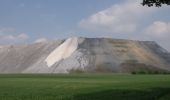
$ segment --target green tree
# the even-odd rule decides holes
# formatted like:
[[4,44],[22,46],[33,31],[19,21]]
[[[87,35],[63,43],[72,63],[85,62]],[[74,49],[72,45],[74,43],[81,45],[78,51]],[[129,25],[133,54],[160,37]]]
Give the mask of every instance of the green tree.
[[143,0],[142,4],[143,6],[146,5],[149,7],[156,5],[154,6],[158,7],[161,7],[163,3],[164,4],[170,5],[170,0]]

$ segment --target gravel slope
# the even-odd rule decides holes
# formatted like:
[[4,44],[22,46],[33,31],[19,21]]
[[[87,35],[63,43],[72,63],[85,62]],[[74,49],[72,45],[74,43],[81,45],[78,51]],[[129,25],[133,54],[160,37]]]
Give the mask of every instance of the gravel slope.
[[159,70],[170,71],[170,53],[168,52],[156,43],[152,41],[136,41],[119,39],[99,38],[88,38],[72,37],[74,38],[69,38],[65,40],[38,43],[26,45],[6,46],[0,46],[0,73],[58,73],[81,72],[130,72],[134,70],[143,68],[151,70]]

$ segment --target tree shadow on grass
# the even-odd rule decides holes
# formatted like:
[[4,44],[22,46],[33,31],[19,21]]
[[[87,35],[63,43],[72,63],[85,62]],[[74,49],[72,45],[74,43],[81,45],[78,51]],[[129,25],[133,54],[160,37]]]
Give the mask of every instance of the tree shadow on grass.
[[[120,89],[114,90],[108,90],[96,92],[83,94],[79,94],[74,96],[73,99],[74,100],[160,100],[160,99],[168,94],[170,94],[170,88],[153,88],[155,89],[145,90],[118,90]],[[170,98],[165,99],[168,100],[170,100]]]

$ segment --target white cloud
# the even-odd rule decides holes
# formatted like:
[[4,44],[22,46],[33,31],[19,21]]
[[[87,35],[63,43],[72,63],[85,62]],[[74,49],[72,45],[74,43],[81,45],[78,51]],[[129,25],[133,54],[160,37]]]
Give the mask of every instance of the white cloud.
[[156,21],[154,22],[149,26],[148,27],[147,29],[146,27],[145,34],[149,35],[153,37],[160,38],[164,38],[170,35],[170,22]]
[[22,43],[28,40],[29,38],[29,36],[25,33],[15,34],[17,33],[15,29],[13,28],[0,28],[0,44],[11,44]]
[[22,3],[18,5],[21,7],[25,7],[25,5],[26,4]]
[[24,33],[22,33],[18,35],[17,38],[24,40],[26,40],[30,37],[26,34]]
[[48,40],[45,38],[40,38],[36,40],[35,39],[35,43],[47,42]]
[[104,32],[111,33],[130,33],[135,31],[137,27],[139,21],[144,18],[148,14],[149,16],[149,13],[153,12],[155,8],[153,8],[143,7],[140,3],[140,1],[128,0],[129,1],[119,4],[115,4],[109,8],[106,9],[98,12],[94,14],[87,18],[81,20],[79,24],[79,27],[84,29],[92,31],[106,33]]
[[1,28],[0,26],[0,34],[9,33],[15,32],[16,31],[15,28],[10,27],[6,28]]
[[30,37],[29,36],[23,33],[22,34],[16,35],[9,34],[7,35],[0,35],[0,40],[3,41],[15,41],[26,40]]

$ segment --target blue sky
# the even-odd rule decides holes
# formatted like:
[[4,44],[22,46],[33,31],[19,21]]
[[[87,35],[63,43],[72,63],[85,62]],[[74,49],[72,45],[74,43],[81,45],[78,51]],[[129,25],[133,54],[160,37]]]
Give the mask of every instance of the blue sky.
[[155,41],[170,51],[169,38],[170,40],[170,12],[169,14],[170,6],[164,6],[160,8],[153,7],[151,8],[141,6],[140,3],[143,0],[47,0],[0,0],[0,44],[18,44],[34,42],[39,42],[48,40],[52,40],[70,37],[70,36],[95,37],[106,37],[127,39],[148,40]]

